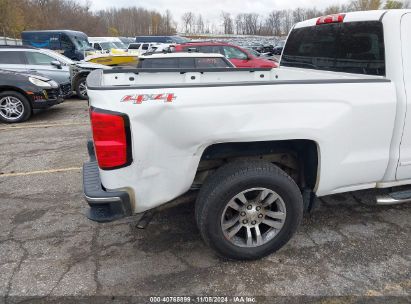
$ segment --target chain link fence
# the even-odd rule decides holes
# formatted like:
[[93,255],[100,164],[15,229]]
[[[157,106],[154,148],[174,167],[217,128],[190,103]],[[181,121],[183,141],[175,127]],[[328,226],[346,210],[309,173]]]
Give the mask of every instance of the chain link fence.
[[20,39],[11,38],[3,36],[0,36],[0,45],[22,45],[22,40]]

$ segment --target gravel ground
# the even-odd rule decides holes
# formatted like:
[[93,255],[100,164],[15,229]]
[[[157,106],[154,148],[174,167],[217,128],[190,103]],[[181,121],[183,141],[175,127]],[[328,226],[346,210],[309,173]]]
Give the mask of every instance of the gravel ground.
[[29,297],[36,297],[55,296],[56,302],[68,301],[70,296],[104,296],[97,301],[117,301],[150,302],[149,298],[141,298],[137,296],[192,296],[197,295],[242,296],[261,296],[255,302],[272,302],[274,296],[277,302],[360,303],[371,301],[378,303],[411,303],[411,204],[388,207],[367,206],[373,201],[377,191],[368,191],[323,197],[316,211],[306,217],[296,236],[279,252],[259,261],[251,262],[233,262],[221,260],[203,244],[194,221],[194,209],[191,203],[177,206],[157,214],[145,231],[136,228],[136,216],[107,224],[99,224],[89,221],[84,215],[87,206],[82,197],[81,165],[87,158],[85,143],[90,134],[86,101],[69,100],[64,103],[34,116],[29,122],[17,125],[0,125],[0,296],[0,302],[19,302]]

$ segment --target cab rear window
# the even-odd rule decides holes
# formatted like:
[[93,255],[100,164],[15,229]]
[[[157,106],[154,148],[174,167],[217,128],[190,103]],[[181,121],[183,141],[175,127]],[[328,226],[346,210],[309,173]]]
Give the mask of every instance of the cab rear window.
[[321,70],[372,75],[385,76],[385,56],[383,26],[381,22],[375,21],[363,22],[338,23],[318,25],[309,27],[295,29],[291,32],[286,44],[281,61],[282,66]]

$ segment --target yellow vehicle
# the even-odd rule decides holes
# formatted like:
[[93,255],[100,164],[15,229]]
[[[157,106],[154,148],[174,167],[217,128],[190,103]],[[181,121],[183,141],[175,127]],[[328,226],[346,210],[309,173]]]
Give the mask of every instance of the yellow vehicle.
[[138,63],[138,56],[128,54],[125,52],[116,54],[112,52],[113,53],[103,54],[96,54],[85,58],[85,61],[95,63],[111,66],[118,65],[124,65],[131,64],[133,65]]

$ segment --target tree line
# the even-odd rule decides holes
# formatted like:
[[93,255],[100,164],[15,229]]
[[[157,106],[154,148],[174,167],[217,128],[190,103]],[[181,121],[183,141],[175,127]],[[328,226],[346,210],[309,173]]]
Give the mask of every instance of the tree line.
[[[220,33],[225,34],[254,35],[282,36],[287,35],[293,25],[298,22],[320,16],[343,12],[371,10],[386,9],[401,9],[410,7],[410,1],[402,1],[390,0],[386,1],[378,0],[352,0],[346,4],[340,5],[332,5],[322,10],[314,8],[299,8],[287,10],[273,10],[268,15],[264,16],[254,13],[241,13],[234,16],[228,12],[222,11],[220,17]],[[196,15],[192,12],[185,12],[181,19],[181,30],[187,34],[200,34],[198,33],[209,34],[216,33],[216,29],[215,25],[207,23],[204,27],[204,17],[200,14]]]
[[0,0],[0,36],[16,37],[20,37],[21,31],[28,30],[65,29],[77,30],[84,32],[90,36],[124,36],[147,35],[164,35],[176,33],[176,24],[169,10],[166,10],[164,13],[139,7],[121,8],[111,8],[95,12],[90,10],[90,2],[82,4],[75,0]]
[[319,10],[315,8],[298,8],[290,10],[273,10],[264,16],[253,12],[233,15],[226,11],[221,12],[220,20],[214,21],[207,20],[202,15],[191,12],[187,12],[182,15],[179,25],[174,20],[170,10],[160,12],[139,7],[117,8],[110,8],[94,12],[90,8],[90,2],[82,4],[75,0],[0,0],[0,36],[14,37],[19,38],[22,30],[69,29],[82,31],[91,36],[123,36],[150,35],[164,35],[175,34],[178,30],[186,34],[215,34],[270,35],[280,36],[286,35],[294,23],[307,19],[334,13],[375,9],[397,9],[410,7],[410,2],[395,0],[353,0],[344,5],[332,5],[323,10]]

